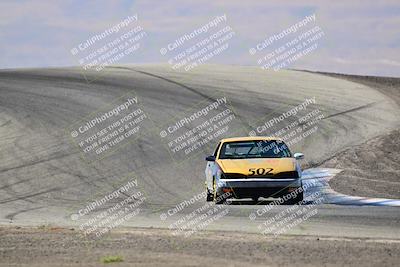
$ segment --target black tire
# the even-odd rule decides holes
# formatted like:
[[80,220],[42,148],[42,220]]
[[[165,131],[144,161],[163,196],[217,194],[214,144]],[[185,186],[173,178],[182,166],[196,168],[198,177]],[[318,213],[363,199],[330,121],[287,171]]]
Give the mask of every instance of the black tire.
[[222,196],[217,195],[217,196],[214,200],[216,205],[217,203],[218,205],[220,204],[224,204],[226,199]]
[[289,199],[283,204],[288,205],[300,205],[303,200],[303,192],[299,192],[296,196],[297,197]]
[[215,203],[215,204],[219,205],[224,203],[226,199],[222,196],[220,196],[217,192],[217,187],[215,183],[215,179],[214,178],[213,187],[213,199]]
[[218,195],[220,194],[217,193],[216,186],[216,182],[214,178],[213,183],[213,200],[215,203],[216,204],[222,204],[224,201],[224,199]]
[[208,190],[208,188],[206,189],[207,191],[206,201],[209,202],[213,201],[213,194],[209,192],[211,191]]
[[293,199],[293,204],[301,205],[304,198],[303,193],[304,192],[300,192],[296,197],[297,198]]
[[215,203],[216,204],[224,204],[226,200],[226,198],[222,195],[220,195],[216,193],[213,196],[213,200]]

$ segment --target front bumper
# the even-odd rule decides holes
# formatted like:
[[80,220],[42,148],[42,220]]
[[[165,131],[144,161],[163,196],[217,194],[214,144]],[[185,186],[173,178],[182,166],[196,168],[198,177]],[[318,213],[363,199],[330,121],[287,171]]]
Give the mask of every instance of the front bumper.
[[219,194],[223,194],[227,190],[232,190],[231,196],[234,198],[242,198],[265,197],[281,197],[302,186],[302,182],[300,178],[295,178],[291,179],[235,179],[234,181],[231,179],[221,179],[219,182],[218,188],[217,190]]

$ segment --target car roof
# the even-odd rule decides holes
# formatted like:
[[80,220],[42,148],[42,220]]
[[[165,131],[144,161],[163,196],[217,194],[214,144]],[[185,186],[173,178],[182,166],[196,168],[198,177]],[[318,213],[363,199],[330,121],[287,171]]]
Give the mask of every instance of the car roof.
[[247,141],[257,141],[268,140],[266,141],[275,140],[281,140],[282,142],[282,139],[277,137],[265,136],[248,136],[246,137],[234,137],[222,139],[220,142],[224,143],[226,142],[230,142]]

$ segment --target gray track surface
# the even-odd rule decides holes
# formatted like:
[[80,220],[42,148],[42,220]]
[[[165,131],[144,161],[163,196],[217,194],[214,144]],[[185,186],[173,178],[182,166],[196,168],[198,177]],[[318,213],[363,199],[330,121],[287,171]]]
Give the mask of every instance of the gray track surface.
[[[267,72],[251,67],[221,66],[216,65],[202,66],[188,73],[175,72],[165,65],[128,65],[108,68],[99,73],[85,73],[88,83],[79,68],[0,70],[0,220],[3,224],[36,225],[47,223],[58,225],[71,225],[75,223],[70,219],[71,207],[81,207],[85,200],[100,192],[106,193],[116,189],[115,181],[134,171],[146,196],[145,211],[124,226],[167,227],[169,221],[163,222],[158,218],[161,212],[204,190],[204,156],[212,153],[210,147],[178,168],[173,164],[169,155],[160,142],[160,137],[157,132],[143,136],[135,142],[124,147],[105,159],[89,165],[82,161],[66,130],[72,124],[128,92],[135,91],[146,112],[156,124],[161,124],[204,100],[212,98],[216,90],[224,92],[233,105],[242,122],[243,129],[249,129],[248,125],[267,115],[271,118],[286,110],[303,102],[305,98],[316,97],[318,107],[328,117],[321,122],[319,130],[312,136],[291,149],[305,153],[308,165],[316,165],[342,150],[400,126],[400,109],[390,97],[364,85],[322,75],[296,71]],[[318,207],[318,214],[289,232],[295,234],[374,237],[400,239],[400,213],[397,208],[383,207],[356,207],[324,205]],[[232,205],[229,215],[211,225],[209,229],[216,229],[257,232],[257,225],[248,219],[249,214],[262,206],[245,205]],[[196,207],[192,207],[183,212],[189,212]]]

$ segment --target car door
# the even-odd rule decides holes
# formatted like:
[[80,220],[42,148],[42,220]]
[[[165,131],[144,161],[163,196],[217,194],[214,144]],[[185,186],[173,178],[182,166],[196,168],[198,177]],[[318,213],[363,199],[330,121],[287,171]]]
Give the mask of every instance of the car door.
[[[206,179],[206,185],[209,190],[211,190],[213,187],[213,180],[217,170],[217,163],[214,161],[207,161],[206,170],[205,169]],[[221,143],[221,141],[217,146],[213,154],[215,158],[217,158],[219,147],[220,149]]]

